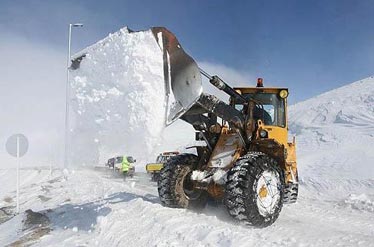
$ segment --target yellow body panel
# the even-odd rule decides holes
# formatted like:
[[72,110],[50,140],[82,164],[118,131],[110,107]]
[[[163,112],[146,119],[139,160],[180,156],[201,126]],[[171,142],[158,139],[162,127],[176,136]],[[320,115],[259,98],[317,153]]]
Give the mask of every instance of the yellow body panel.
[[287,129],[282,127],[265,125],[263,128],[264,129],[268,132],[268,138],[276,140],[277,142],[285,146],[287,146],[288,138],[288,133]]
[[282,88],[262,87],[236,87],[233,89],[242,94],[251,93],[263,92],[266,93],[278,93],[283,90],[289,91],[288,90],[287,88]]
[[293,183],[297,183],[298,181],[297,163],[296,160],[296,147],[295,138],[292,143],[288,143],[286,147],[287,149],[287,154],[285,172],[285,182],[287,183],[291,182]]
[[163,168],[163,164],[161,163],[149,163],[151,164],[147,164],[146,167],[146,171],[151,173],[154,172],[158,172]]
[[[275,141],[283,146],[285,150],[286,154],[286,159],[284,163],[284,168],[283,166],[285,177],[285,182],[288,183],[297,183],[298,181],[297,171],[296,152],[296,146],[295,139],[290,144],[288,141],[288,132],[287,128],[280,127],[274,126],[267,126],[262,125],[261,128],[266,130],[268,133],[268,138],[271,139],[275,140]],[[283,156],[280,152],[278,155],[282,155]]]

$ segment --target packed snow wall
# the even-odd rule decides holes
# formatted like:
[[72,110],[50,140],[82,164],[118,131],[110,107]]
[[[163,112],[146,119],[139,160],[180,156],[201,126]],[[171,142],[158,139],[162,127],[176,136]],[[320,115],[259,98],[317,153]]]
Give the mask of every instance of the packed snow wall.
[[165,117],[165,93],[163,73],[163,55],[161,49],[155,41],[151,31],[130,33],[126,27],[84,50],[78,54],[85,54],[78,68],[70,72],[71,96],[71,125],[69,145],[70,160],[71,164],[95,164],[102,163],[114,155],[133,155],[138,161],[145,160],[150,155],[158,144],[160,136],[164,127]]

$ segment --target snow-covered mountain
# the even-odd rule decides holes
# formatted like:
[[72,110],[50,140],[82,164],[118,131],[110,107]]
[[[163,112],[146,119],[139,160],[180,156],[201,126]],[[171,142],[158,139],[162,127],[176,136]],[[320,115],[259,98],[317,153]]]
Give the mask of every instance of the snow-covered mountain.
[[289,111],[290,121],[290,130],[297,135],[298,151],[298,160],[301,177],[306,186],[314,186],[320,188],[330,189],[332,187],[341,189],[345,191],[363,189],[368,188],[372,189],[374,182],[374,77],[369,77],[323,94],[292,106]]
[[296,104],[290,107],[290,116],[291,128],[294,130],[299,131],[300,127],[304,128],[310,126],[325,126],[331,124],[344,124],[354,126],[364,126],[373,127],[374,121],[374,77],[369,77],[328,92],[322,94],[302,102]]
[[[2,186],[0,208],[0,245],[33,243],[37,246],[283,246],[374,246],[374,174],[373,170],[374,124],[374,79],[370,77],[289,107],[290,128],[297,138],[299,174],[301,179],[299,200],[296,204],[286,205],[276,223],[265,229],[253,229],[239,225],[231,219],[222,207],[208,206],[201,214],[182,209],[165,208],[160,205],[155,184],[150,181],[146,174],[140,173],[133,179],[125,181],[113,175],[110,170],[100,169],[72,170],[65,181],[60,171],[55,171],[51,177],[47,170],[39,169],[22,171],[21,210],[32,210],[14,217],[6,212],[12,212],[15,199],[10,186]],[[13,171],[3,169],[0,173],[2,184],[13,184]],[[167,140],[172,141],[171,135]]]

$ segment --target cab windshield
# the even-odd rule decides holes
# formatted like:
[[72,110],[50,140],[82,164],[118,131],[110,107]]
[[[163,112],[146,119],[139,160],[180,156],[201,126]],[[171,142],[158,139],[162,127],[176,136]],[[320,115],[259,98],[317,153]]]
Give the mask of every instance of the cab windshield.
[[168,156],[160,155],[159,155],[156,161],[156,163],[164,163],[168,160]]
[[[285,100],[277,94],[271,93],[254,93],[252,94],[243,94],[244,97],[248,99],[252,99],[256,101],[256,104],[253,113],[254,119],[262,119],[265,125],[270,125],[282,127],[286,127],[285,104]],[[235,105],[236,109],[242,110],[243,105]]]

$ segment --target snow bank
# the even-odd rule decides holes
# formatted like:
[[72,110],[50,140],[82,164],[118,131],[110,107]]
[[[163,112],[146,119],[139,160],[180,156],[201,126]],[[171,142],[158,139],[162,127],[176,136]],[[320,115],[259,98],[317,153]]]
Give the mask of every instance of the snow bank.
[[349,205],[351,208],[363,211],[372,212],[374,212],[374,198],[372,195],[371,199],[368,195],[364,194],[356,195],[357,194],[352,194],[345,200],[345,204]]
[[155,40],[151,31],[130,33],[126,27],[82,51],[86,55],[80,64],[80,68],[71,72],[72,102],[73,109],[71,114],[74,122],[71,132],[71,151],[73,164],[95,164],[104,162],[113,155],[125,154],[134,156],[138,161],[151,154],[154,148],[158,144],[160,135],[164,127],[165,116],[163,66],[162,52]]

